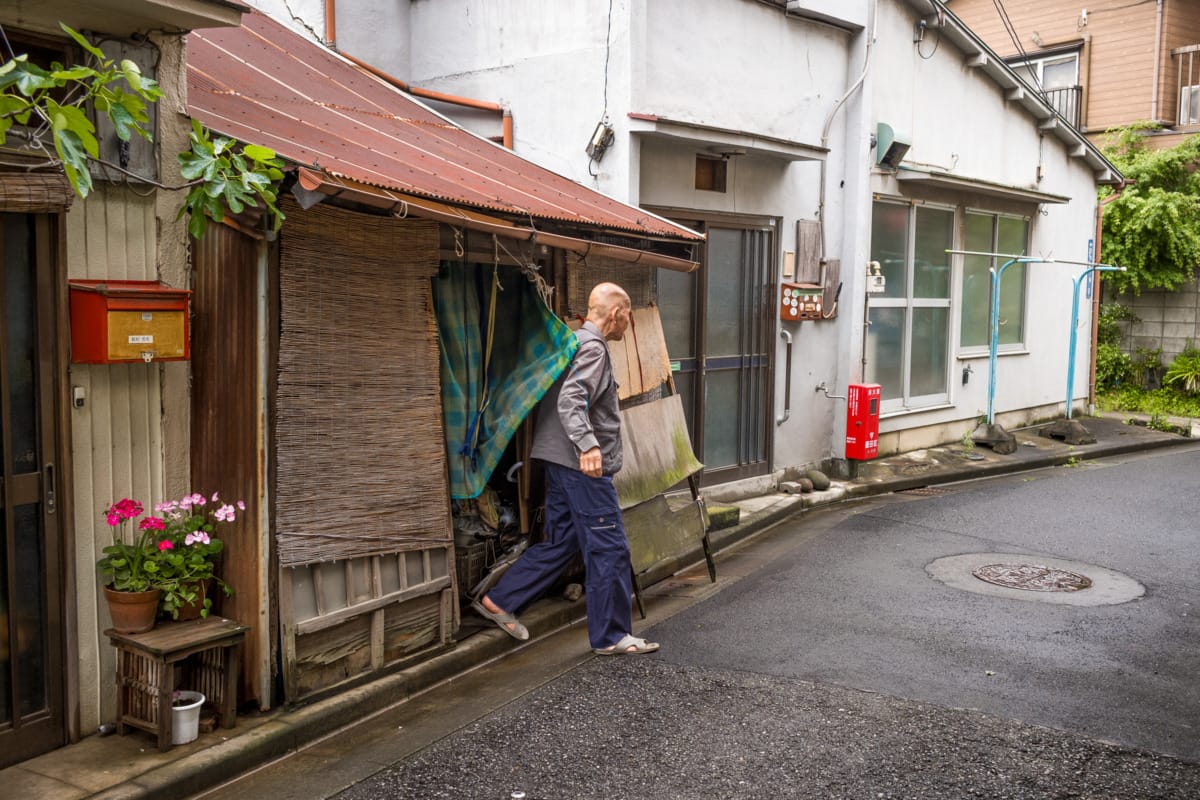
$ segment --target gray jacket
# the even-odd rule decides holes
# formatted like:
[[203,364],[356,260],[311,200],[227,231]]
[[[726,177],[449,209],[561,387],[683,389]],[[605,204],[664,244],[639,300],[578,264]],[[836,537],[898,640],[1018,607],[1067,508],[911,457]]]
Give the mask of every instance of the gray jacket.
[[541,403],[531,457],[579,470],[580,454],[597,446],[601,448],[603,474],[612,475],[620,470],[622,463],[618,385],[615,381],[607,345],[598,328],[588,320],[576,333],[579,346],[568,368],[547,393]]

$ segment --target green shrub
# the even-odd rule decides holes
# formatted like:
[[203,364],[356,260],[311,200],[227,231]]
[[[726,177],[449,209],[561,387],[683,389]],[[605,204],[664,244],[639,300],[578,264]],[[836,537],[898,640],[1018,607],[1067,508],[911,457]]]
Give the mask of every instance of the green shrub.
[[1108,392],[1132,383],[1135,375],[1135,369],[1132,358],[1121,350],[1117,344],[1102,343],[1097,346],[1096,357],[1096,384],[1097,392]]
[[1097,407],[1103,411],[1126,411],[1189,418],[1200,418],[1200,396],[1190,395],[1170,387],[1149,391],[1131,385],[1097,395]]
[[1182,389],[1186,393],[1192,395],[1200,394],[1200,351],[1189,340],[1184,350],[1174,359],[1164,375],[1163,380],[1164,385]]
[[1123,333],[1120,323],[1124,322],[1133,323],[1140,321],[1131,308],[1114,302],[1104,303],[1100,306],[1097,322],[1097,339],[1099,343],[1117,346],[1123,337]]

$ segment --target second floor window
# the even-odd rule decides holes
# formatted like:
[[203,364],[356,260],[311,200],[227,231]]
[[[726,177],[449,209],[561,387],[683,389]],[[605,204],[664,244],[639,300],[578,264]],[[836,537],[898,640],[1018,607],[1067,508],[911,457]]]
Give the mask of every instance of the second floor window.
[[1050,104],[1072,125],[1079,126],[1081,121],[1080,106],[1081,88],[1079,84],[1079,51],[1073,51],[1009,62],[1013,69],[1035,88],[1039,90]]

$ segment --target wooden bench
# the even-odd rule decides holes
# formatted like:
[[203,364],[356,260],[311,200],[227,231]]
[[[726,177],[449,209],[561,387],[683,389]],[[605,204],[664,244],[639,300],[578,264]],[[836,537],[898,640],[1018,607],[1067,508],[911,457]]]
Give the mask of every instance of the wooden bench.
[[118,733],[123,736],[130,726],[158,734],[158,749],[164,751],[170,749],[172,736],[172,696],[177,689],[201,692],[216,711],[222,728],[235,727],[237,691],[241,650],[248,627],[229,619],[210,617],[192,621],[159,623],[152,631],[134,634],[119,633],[111,629],[104,631],[117,650]]

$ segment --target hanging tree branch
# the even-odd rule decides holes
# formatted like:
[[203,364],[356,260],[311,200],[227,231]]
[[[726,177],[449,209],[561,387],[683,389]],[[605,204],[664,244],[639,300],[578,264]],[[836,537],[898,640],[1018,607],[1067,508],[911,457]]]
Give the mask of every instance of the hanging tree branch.
[[254,145],[239,145],[233,138],[214,136],[194,119],[189,137],[190,149],[177,156],[186,183],[175,188],[151,181],[101,159],[95,128],[83,107],[90,100],[97,112],[107,115],[121,141],[129,141],[134,134],[152,141],[147,108],[161,97],[161,89],[130,60],[113,61],[83,36],[61,22],[60,27],[95,60],[94,66],[65,66],[55,61],[47,70],[29,62],[27,54],[19,54],[0,66],[0,146],[12,135],[27,140],[31,146],[44,152],[51,163],[61,167],[76,194],[85,199],[93,188],[88,161],[100,163],[163,189],[188,191],[179,216],[189,213],[188,232],[197,239],[205,233],[208,216],[220,220],[227,211],[237,214],[262,202],[270,215],[274,229],[278,229],[284,216],[276,204],[283,163],[270,149]]

